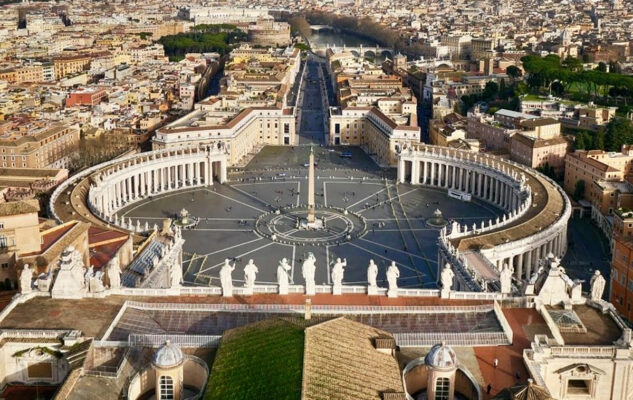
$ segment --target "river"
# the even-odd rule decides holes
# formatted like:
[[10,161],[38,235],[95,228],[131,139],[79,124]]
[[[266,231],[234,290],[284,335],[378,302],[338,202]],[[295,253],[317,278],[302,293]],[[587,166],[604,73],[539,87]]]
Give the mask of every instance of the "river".
[[324,46],[328,44],[331,45],[341,46],[345,45],[350,46],[359,46],[361,45],[369,47],[376,46],[376,42],[367,38],[343,32],[338,32],[327,30],[328,31],[313,32],[309,40],[313,46]]
[[[368,48],[375,47],[378,43],[372,40],[372,39],[350,33],[341,31],[325,30],[317,32],[313,32],[309,39],[311,46],[316,47],[321,47],[327,45],[341,47],[344,45],[349,46],[356,47],[361,45]],[[381,54],[377,54],[377,61],[380,62],[384,61],[385,57]]]

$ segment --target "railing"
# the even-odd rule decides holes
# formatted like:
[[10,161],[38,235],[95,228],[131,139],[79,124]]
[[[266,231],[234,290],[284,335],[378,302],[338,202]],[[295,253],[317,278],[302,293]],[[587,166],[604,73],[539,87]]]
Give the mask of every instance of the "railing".
[[450,293],[449,298],[454,299],[482,300],[500,300],[505,296],[499,292],[461,292],[455,291]]
[[[480,305],[440,306],[381,306],[359,305],[311,305],[312,314],[383,314],[448,313],[483,312],[493,311],[493,304],[484,304]],[[125,308],[133,308],[143,310],[199,311],[216,312],[258,312],[281,313],[305,313],[305,305],[279,304],[199,304],[177,303],[146,303],[127,300],[125,304]]]
[[100,340],[94,340],[93,342],[93,346],[98,348],[103,347],[123,347],[128,346],[128,342],[126,341],[120,341]]
[[507,321],[503,312],[497,301],[495,301],[493,305],[493,309],[496,317],[500,324],[505,334],[508,341],[512,344],[513,342],[513,331],[511,327]]
[[500,332],[455,333],[441,332],[436,333],[397,333],[393,335],[397,345],[401,347],[414,347],[431,346],[443,342],[448,345],[453,346],[488,346],[507,345],[511,344],[504,333]]
[[157,347],[161,346],[168,340],[182,347],[194,347],[198,348],[203,347],[217,347],[220,341],[221,337],[220,335],[156,335],[134,334],[130,334],[128,340],[130,346]]
[[552,355],[586,357],[584,356],[593,357],[597,356],[600,357],[614,357],[616,353],[617,349],[613,346],[609,347],[605,346],[568,346],[551,346]]
[[85,369],[84,374],[91,376],[103,377],[116,378],[118,375],[118,368],[111,366],[98,366],[86,371]]
[[540,309],[537,309],[543,318],[550,331],[554,337],[555,342],[560,345],[564,345],[564,340],[559,330],[557,325],[552,318],[544,306],[540,306]]
[[0,332],[0,338],[4,338],[9,337],[13,338],[42,339],[53,339],[58,338],[67,333],[71,332],[71,330],[41,330],[19,329],[3,329]]

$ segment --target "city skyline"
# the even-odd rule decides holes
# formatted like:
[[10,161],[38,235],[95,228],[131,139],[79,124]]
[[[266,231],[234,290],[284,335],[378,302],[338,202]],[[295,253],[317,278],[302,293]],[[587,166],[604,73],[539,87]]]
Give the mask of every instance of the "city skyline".
[[0,6],[0,332],[0,397],[8,399],[370,399],[374,400],[629,399],[633,370],[633,238],[633,1],[356,0],[183,2],[74,1],[3,1]]

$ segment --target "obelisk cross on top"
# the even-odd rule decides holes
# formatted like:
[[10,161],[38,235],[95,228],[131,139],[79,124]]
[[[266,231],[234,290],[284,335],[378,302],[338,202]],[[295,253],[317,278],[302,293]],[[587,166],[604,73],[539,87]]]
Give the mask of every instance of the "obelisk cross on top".
[[313,147],[311,146],[309,158],[308,186],[308,202],[307,223],[315,223],[315,187],[314,164],[314,156]]

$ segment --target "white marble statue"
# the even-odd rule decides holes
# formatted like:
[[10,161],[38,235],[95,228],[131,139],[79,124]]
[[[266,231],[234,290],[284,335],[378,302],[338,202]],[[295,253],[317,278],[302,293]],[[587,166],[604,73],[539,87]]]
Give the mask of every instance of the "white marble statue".
[[91,265],[87,270],[84,276],[85,287],[89,292],[94,290],[91,287],[91,278],[93,277],[94,273],[94,266]]
[[444,268],[441,273],[441,280],[442,288],[445,289],[450,290],[453,284],[454,272],[453,272],[449,263],[446,263]]
[[[85,272],[85,267],[83,263],[80,253],[73,248],[75,247],[69,246],[65,251],[69,252],[68,255],[68,260],[66,261],[69,265],[73,266],[71,270],[74,280],[80,284],[81,288],[87,289],[84,278]],[[64,261],[62,259],[62,264]]]
[[597,301],[601,300],[604,290],[606,282],[604,278],[601,274],[599,270],[596,270],[593,276],[590,281],[591,287],[590,297],[592,301]]
[[109,263],[107,271],[108,278],[111,289],[119,289],[121,286],[121,272],[119,264],[118,257],[115,256]]
[[315,295],[316,293],[315,275],[316,271],[316,259],[313,253],[310,252],[305,260],[302,265],[302,275],[304,279],[305,283],[305,291],[306,295]]
[[338,295],[342,294],[342,283],[344,276],[344,269],[347,265],[346,259],[342,260],[339,258],[337,258],[332,269],[331,276],[332,281],[333,285],[333,294]]
[[288,263],[288,260],[284,257],[280,262],[277,269],[277,280],[279,287],[279,295],[287,295],[289,287],[289,278],[288,271],[290,271],[291,267]]
[[249,295],[253,294],[253,289],[255,285],[256,275],[258,272],[258,267],[254,264],[254,260],[250,259],[244,269],[244,280],[245,294]]
[[387,268],[386,275],[388,283],[388,297],[398,297],[398,285],[397,281],[400,276],[400,273],[395,261],[392,261],[391,265]]
[[95,293],[99,293],[104,291],[105,289],[103,283],[103,272],[99,271],[99,272],[94,273],[90,281],[90,286],[91,292]]
[[224,297],[232,297],[233,293],[232,273],[235,269],[235,262],[231,266],[230,261],[227,257],[224,262],[224,264],[221,269],[219,275],[222,289],[222,293]]
[[375,292],[377,288],[377,284],[378,266],[375,264],[373,259],[370,259],[370,262],[367,271],[368,289],[368,293],[370,294],[375,294],[370,292]]
[[32,281],[33,271],[30,267],[29,264],[25,264],[23,269],[20,275],[20,285],[21,293],[24,294],[30,293],[32,290]]
[[440,278],[442,287],[441,290],[441,297],[446,298],[450,296],[451,289],[453,284],[454,272],[453,272],[449,263],[446,263],[441,273],[441,277]]
[[506,262],[504,264],[500,273],[500,283],[501,293],[505,294],[509,294],[511,291],[512,279],[513,271]]
[[171,267],[170,276],[171,281],[170,283],[170,287],[173,288],[180,288],[183,280],[182,266],[178,263],[177,262],[173,262]]

